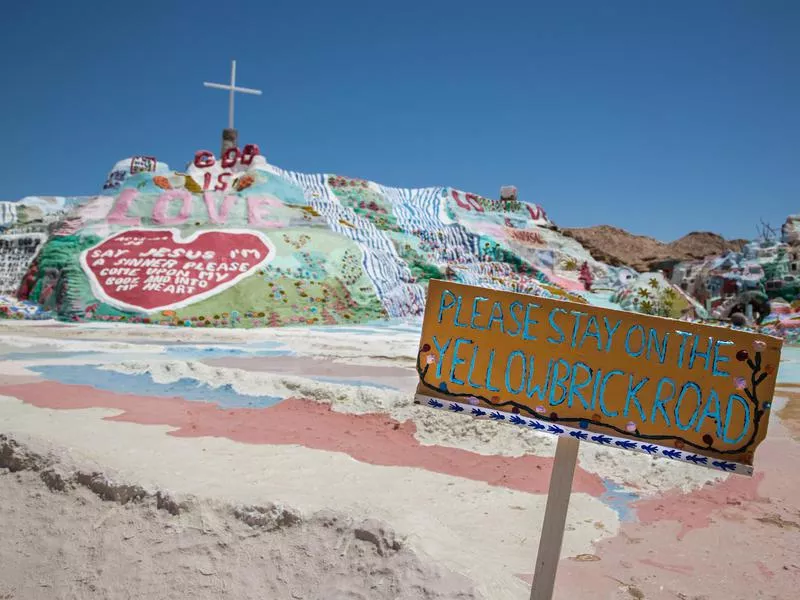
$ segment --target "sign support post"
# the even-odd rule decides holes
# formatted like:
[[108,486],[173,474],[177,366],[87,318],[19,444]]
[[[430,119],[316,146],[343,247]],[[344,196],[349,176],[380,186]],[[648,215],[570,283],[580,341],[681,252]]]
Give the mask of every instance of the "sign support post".
[[559,561],[577,457],[580,441],[576,438],[569,436],[558,437],[558,441],[551,476],[548,495],[531,591],[530,600],[552,600],[556,574]]

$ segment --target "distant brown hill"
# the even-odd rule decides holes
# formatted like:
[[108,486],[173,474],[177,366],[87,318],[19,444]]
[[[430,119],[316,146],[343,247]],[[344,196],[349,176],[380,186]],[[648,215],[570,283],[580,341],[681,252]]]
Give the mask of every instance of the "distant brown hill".
[[740,251],[747,241],[742,239],[728,240],[719,235],[709,232],[692,232],[672,242],[664,243],[650,237],[632,234],[620,228],[605,225],[591,227],[561,229],[562,233],[579,241],[591,254],[595,259],[613,265],[626,265],[643,272],[658,268],[667,261],[680,261],[698,259],[711,255],[719,255],[731,250]]

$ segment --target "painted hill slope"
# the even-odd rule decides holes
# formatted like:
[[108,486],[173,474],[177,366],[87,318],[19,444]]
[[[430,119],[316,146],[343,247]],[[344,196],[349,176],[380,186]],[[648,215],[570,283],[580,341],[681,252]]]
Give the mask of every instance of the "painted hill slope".
[[422,314],[429,278],[447,278],[471,284],[582,300],[585,277],[617,287],[623,279],[615,269],[593,259],[579,243],[554,231],[542,208],[526,202],[488,199],[448,187],[403,189],[336,175],[292,173],[268,164],[253,145],[242,150],[234,149],[221,159],[201,151],[184,171],[178,172],[152,158],[135,157],[116,163],[99,196],[79,198],[26,199],[5,210],[4,237],[16,236],[28,246],[0,276],[6,293],[17,290],[17,300],[69,320],[98,320],[210,326],[264,326],[297,323],[345,323]]

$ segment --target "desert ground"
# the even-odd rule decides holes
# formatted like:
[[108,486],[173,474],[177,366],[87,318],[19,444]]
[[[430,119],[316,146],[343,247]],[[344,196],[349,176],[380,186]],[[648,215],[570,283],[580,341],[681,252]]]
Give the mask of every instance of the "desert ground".
[[[435,599],[442,598],[521,600],[528,597],[555,446],[554,437],[505,425],[432,410],[413,403],[419,322],[399,321],[378,326],[211,330],[99,324],[71,325],[48,322],[0,322],[0,596],[3,600],[169,598]],[[576,472],[556,588],[557,599],[741,600],[793,599],[800,584],[800,386],[800,351],[785,347],[767,440],[757,450],[753,478],[583,443]]]

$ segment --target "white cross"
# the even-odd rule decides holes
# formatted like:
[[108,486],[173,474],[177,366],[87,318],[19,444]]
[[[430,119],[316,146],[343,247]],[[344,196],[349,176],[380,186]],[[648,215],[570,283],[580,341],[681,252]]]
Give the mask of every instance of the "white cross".
[[249,88],[236,87],[235,83],[236,77],[236,61],[232,60],[231,79],[230,85],[219,84],[215,83],[204,82],[204,86],[218,89],[229,90],[230,94],[229,103],[229,129],[234,129],[234,96],[235,92],[257,95],[261,95],[263,91]]

